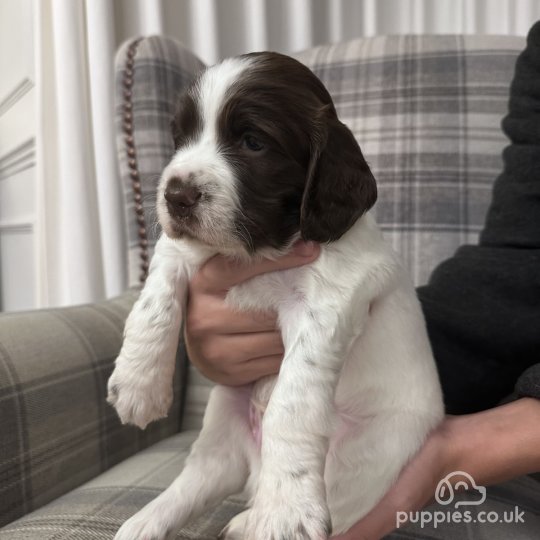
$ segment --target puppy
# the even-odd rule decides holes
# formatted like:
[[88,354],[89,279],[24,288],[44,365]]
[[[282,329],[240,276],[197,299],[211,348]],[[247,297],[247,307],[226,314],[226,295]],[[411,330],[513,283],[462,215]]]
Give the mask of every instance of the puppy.
[[225,540],[320,540],[347,530],[382,498],[443,415],[441,390],[422,314],[413,285],[368,212],[376,200],[376,182],[350,130],[338,120],[330,95],[316,75],[292,58],[269,52],[243,55],[207,69],[182,97],[171,127],[177,150],[161,176],[156,203],[163,234],[157,243],[148,280],[126,323],[124,343],[109,383],[109,398],[123,422],[143,427],[166,414],[171,404],[176,344],[185,310],[187,283],[207,259],[218,252],[239,262],[284,255],[298,238],[322,243],[319,259],[302,267],[260,275],[229,290],[225,301],[239,310],[276,310],[285,348],[280,374],[243,387],[214,386],[204,417],[203,427],[180,475],[167,490],[131,518],[119,529],[115,540],[157,540],[174,538],[177,530],[212,505],[245,488],[249,500],[248,509],[234,518],[221,533]]

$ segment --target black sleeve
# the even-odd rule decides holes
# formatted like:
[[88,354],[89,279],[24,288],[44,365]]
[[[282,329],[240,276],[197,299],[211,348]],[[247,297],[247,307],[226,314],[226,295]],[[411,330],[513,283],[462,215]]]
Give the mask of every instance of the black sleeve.
[[495,182],[492,200],[478,245],[461,247],[453,257],[440,264],[434,271],[427,285],[418,289],[442,383],[447,411],[456,414],[479,411],[494,406],[515,389],[519,395],[540,398],[540,21],[530,31],[525,49],[518,58],[510,93],[509,112],[501,124],[511,143],[503,152],[504,170]]
[[537,363],[526,370],[518,379],[515,389],[516,394],[520,397],[534,397],[540,400],[540,363]]

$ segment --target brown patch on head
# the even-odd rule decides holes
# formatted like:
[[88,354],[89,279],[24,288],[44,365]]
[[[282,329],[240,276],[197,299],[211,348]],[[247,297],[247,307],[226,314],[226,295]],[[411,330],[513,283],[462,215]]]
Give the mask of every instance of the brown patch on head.
[[[275,53],[265,52],[245,55],[239,58],[248,64],[227,90],[219,109],[216,127],[218,143],[217,153],[224,156],[233,173],[240,206],[233,219],[236,238],[250,254],[262,248],[284,248],[298,233],[306,240],[324,242],[336,240],[350,228],[359,216],[373,205],[377,194],[374,179],[351,132],[339,121],[330,95],[319,79],[304,65],[290,57]],[[171,126],[176,148],[195,140],[202,131],[204,112],[199,110],[198,88],[196,84],[183,96]]]
[[282,248],[300,228],[300,210],[314,138],[318,131],[318,120],[325,105],[333,107],[330,96],[324,87],[308,68],[290,57],[274,53],[252,53],[241,58],[250,60],[250,65],[229,89],[218,119],[218,131],[221,148],[234,167],[237,178],[241,210],[236,217],[239,230],[251,240],[249,248],[253,251],[261,247]]
[[[236,217],[240,228],[249,233],[253,249],[263,246],[283,247],[294,233],[301,232],[303,239],[324,242],[338,239],[376,200],[376,189],[374,179],[351,132],[339,121],[330,95],[320,80],[304,65],[290,57],[275,53],[264,52],[245,55],[252,62],[242,76],[228,91],[228,97],[221,110],[218,129],[223,151],[229,156],[237,171],[242,214]],[[253,140],[245,137],[253,137],[263,149],[254,149]]]

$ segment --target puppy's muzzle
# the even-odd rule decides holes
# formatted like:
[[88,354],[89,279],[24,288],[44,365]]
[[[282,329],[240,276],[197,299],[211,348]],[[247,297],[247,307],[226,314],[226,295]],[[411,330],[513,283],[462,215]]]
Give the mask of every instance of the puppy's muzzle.
[[169,213],[172,217],[186,217],[192,214],[201,197],[201,192],[194,186],[186,182],[181,177],[172,177],[169,181],[165,190],[164,195],[167,202],[167,206]]

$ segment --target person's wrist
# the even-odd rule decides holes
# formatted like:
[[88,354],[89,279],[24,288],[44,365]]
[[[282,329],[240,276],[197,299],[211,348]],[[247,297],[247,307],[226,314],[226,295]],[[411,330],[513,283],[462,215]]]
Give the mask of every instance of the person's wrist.
[[540,430],[540,401],[529,398],[524,398],[511,403],[478,413],[460,416],[448,417],[446,423],[446,436],[449,446],[448,472],[461,471],[469,473],[479,485],[487,485],[503,481],[513,477],[532,472],[539,466]]

